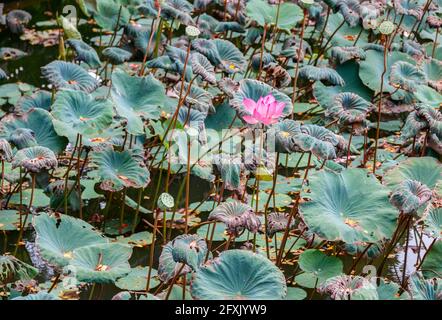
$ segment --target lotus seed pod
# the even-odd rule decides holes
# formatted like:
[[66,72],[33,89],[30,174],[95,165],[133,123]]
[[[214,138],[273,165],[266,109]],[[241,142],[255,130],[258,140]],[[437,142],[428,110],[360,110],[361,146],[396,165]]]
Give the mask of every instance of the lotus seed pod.
[[379,31],[384,35],[390,35],[395,30],[395,26],[392,22],[388,21],[383,21],[379,26]]
[[201,32],[197,27],[191,26],[187,26],[185,30],[187,35],[190,37],[195,38],[199,36]]
[[166,210],[171,209],[174,207],[174,198],[168,193],[162,193],[159,197],[157,203],[158,207],[162,210]]

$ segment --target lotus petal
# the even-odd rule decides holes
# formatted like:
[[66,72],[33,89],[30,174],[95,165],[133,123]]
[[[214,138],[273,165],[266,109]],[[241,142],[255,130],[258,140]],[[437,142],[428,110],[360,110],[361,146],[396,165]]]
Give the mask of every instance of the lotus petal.
[[221,204],[214,209],[209,215],[208,220],[214,220],[222,222],[226,225],[226,232],[235,237],[239,236],[240,234],[246,227],[250,232],[255,233],[260,229],[261,223],[257,216],[255,214],[252,208],[247,205],[237,201],[227,202]]
[[417,86],[426,83],[426,78],[425,74],[416,67],[408,62],[402,61],[398,61],[391,66],[390,77],[390,83],[394,86],[405,90],[415,92]]
[[360,60],[364,60],[366,56],[364,50],[359,47],[353,47],[333,47],[331,50],[331,57],[335,59],[341,64],[345,62],[353,59]]
[[192,55],[190,59],[191,64],[193,73],[197,75],[201,76],[202,79],[210,83],[211,84],[216,84],[216,81],[214,68],[207,58],[203,55],[199,53],[195,52],[196,53],[192,53]]
[[427,187],[418,181],[410,180],[404,180],[394,191],[390,197],[390,202],[402,212],[406,214],[412,213],[417,211],[417,209],[423,205],[431,199],[432,195],[432,191]]
[[111,92],[112,98],[115,103],[117,113],[122,117],[128,119],[127,128],[128,132],[135,135],[139,135],[144,134],[144,128],[143,119],[158,119],[160,115],[160,106],[164,105],[165,96],[165,92],[162,84],[151,75],[144,77],[131,76],[123,71],[117,70],[112,74],[112,90]]
[[32,266],[22,261],[11,255],[0,255],[0,283],[4,284],[20,280],[29,280],[33,278],[38,274],[38,270]]
[[95,90],[98,86],[98,81],[93,77],[85,70],[79,66],[75,64],[67,62],[56,60],[41,68],[43,76],[57,89],[64,89],[81,90],[89,93]]
[[73,257],[73,250],[81,247],[108,242],[106,238],[95,230],[92,226],[82,220],[62,214],[59,218],[43,213],[33,217],[33,225],[37,235],[35,241],[38,249],[43,258],[52,264],[61,267],[68,265]]
[[263,256],[246,250],[229,250],[221,253],[219,257],[209,262],[196,272],[191,287],[191,294],[194,299],[205,299],[209,300],[216,299],[220,300],[243,299],[265,300],[280,299],[284,299],[287,293],[287,289],[284,276],[276,266]]
[[58,166],[58,162],[56,157],[52,150],[45,147],[37,146],[21,149],[15,154],[12,163],[12,168],[21,167],[28,171],[32,173],[37,173],[43,170],[47,170],[56,168]]
[[77,138],[77,135],[99,135],[112,124],[113,114],[113,108],[112,104],[109,100],[100,98],[95,99],[90,95],[81,91],[64,90],[57,94],[56,100],[52,106],[52,114],[54,118],[53,122],[55,130],[60,136],[66,136],[73,144]]
[[68,267],[75,272],[75,276],[79,281],[99,283],[110,283],[115,282],[115,280],[129,273],[131,269],[128,261],[132,254],[132,249],[130,246],[117,243],[104,243],[80,247],[73,250],[71,259]]
[[52,95],[50,92],[43,90],[38,90],[30,96],[24,96],[18,101],[16,106],[19,112],[24,113],[36,108],[42,109],[48,111],[49,111],[52,103]]
[[10,31],[11,32],[15,34],[20,34],[24,33],[25,27],[30,21],[32,18],[31,14],[23,10],[11,10],[6,16],[6,23]]
[[[396,226],[396,220],[399,212],[388,201],[388,189],[384,187],[372,176],[367,176],[367,171],[360,169],[347,169],[338,174],[324,171],[316,173],[309,177],[310,192],[302,195],[312,200],[300,204],[300,212],[309,229],[323,238],[332,241],[340,240],[352,244],[363,242],[374,242],[391,237]],[[365,188],[360,188],[361,184]]]
[[113,151],[110,148],[101,152],[94,153],[92,156],[93,160],[98,167],[98,173],[101,183],[100,187],[104,190],[114,192],[119,191],[124,188],[144,188],[150,181],[150,176],[149,172],[145,166],[135,160],[129,151],[126,150],[121,152]]
[[333,85],[337,85],[342,86],[346,83],[341,76],[333,69],[325,67],[317,67],[308,65],[299,69],[299,77],[307,79],[311,81],[327,81]]
[[364,121],[368,112],[372,106],[369,102],[362,98],[358,95],[350,92],[345,92],[339,94],[335,96],[334,100],[334,104],[330,107],[326,109],[326,116],[328,116],[339,119],[339,122],[346,124],[360,123]]
[[69,39],[65,42],[71,47],[72,47],[76,54],[76,60],[79,61],[83,61],[93,68],[98,68],[101,64],[101,62],[95,49],[90,46],[81,40],[75,39]]

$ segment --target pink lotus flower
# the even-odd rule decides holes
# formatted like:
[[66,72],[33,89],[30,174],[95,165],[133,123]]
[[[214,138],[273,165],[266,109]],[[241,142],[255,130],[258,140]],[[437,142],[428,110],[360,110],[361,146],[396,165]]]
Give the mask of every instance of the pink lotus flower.
[[256,103],[253,99],[246,98],[242,101],[245,108],[249,115],[243,116],[244,121],[250,124],[254,124],[261,123],[268,125],[276,123],[281,116],[282,116],[282,112],[285,106],[285,102],[278,102],[272,94],[270,94],[264,97],[260,97]]

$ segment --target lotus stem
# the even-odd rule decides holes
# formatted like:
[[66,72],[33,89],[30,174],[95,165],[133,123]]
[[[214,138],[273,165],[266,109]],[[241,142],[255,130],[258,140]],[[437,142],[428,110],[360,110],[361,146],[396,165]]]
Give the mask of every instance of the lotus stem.
[[[296,100],[297,96],[296,87],[297,89],[297,83],[299,72],[299,64],[302,50],[304,33],[305,29],[306,19],[307,21],[308,12],[306,8],[304,8],[303,11],[303,19],[301,31],[300,35],[299,46],[297,52],[297,58],[295,70],[295,76],[293,82],[293,87],[292,103],[293,105]],[[292,116],[293,120],[294,116],[295,111],[293,107]]]
[[327,40],[326,44],[322,47],[320,51],[319,51],[314,63],[314,65],[317,65],[318,61],[321,56],[327,49],[327,47],[330,42],[335,35],[345,23],[345,18],[339,26],[338,26]]
[[350,135],[348,145],[347,155],[346,162],[346,168],[348,168],[350,160],[351,150],[351,144],[353,135],[354,125],[355,124],[353,124],[350,131]]
[[[273,30],[273,32],[277,31],[273,38],[273,40],[271,46],[270,52],[272,53],[273,51],[274,45],[279,34],[278,25],[280,12],[281,0],[279,0],[277,5],[277,9],[275,23]],[[238,0],[238,5],[240,1]]]
[[404,15],[401,15],[401,17],[397,26],[396,27],[394,32],[392,36],[391,35],[391,40],[389,42],[388,49],[390,50],[396,36],[403,21],[404,17]]
[[[26,225],[29,214],[31,211],[34,197],[35,183],[36,182],[35,173],[33,173],[32,175],[31,173],[32,181],[31,192],[29,204],[28,209],[26,212],[25,218],[23,222],[24,223],[20,223],[20,229],[16,245],[14,252],[14,256],[18,255],[17,254],[18,249],[20,245]],[[22,188],[20,188],[21,195],[20,196],[20,208],[22,205]],[[21,218],[21,214],[20,212],[20,216]]]
[[190,161],[191,143],[190,139],[188,136],[187,143],[187,162],[186,183],[186,187],[185,208],[185,234],[189,233],[188,232],[188,217],[189,211],[188,213],[189,208],[190,188]]
[[122,6],[121,4],[119,8],[116,24],[115,27],[113,34],[109,43],[109,47],[112,47],[113,45],[114,40],[115,40],[119,25],[121,16]]
[[137,203],[137,205],[136,209],[132,226],[132,233],[136,232],[135,231],[140,210],[140,206],[144,189],[145,188],[140,188],[138,192]]
[[50,293],[56,286],[59,279],[61,275],[61,273],[58,273],[53,282],[52,283],[51,287],[49,288],[48,293]]
[[122,228],[124,224],[125,205],[125,203],[126,190],[128,189],[124,188],[123,188],[122,193],[122,199],[120,211],[120,228]]
[[378,142],[380,133],[381,111],[382,107],[382,100],[384,85],[384,77],[386,73],[387,69],[387,52],[389,40],[388,42],[388,36],[386,36],[384,43],[383,65],[383,71],[381,75],[381,82],[379,94],[378,111],[377,124],[376,131],[375,146],[373,164],[373,174],[375,175],[376,171],[377,157]]
[[267,33],[267,25],[265,22],[263,29],[262,43],[261,48],[260,55],[259,72],[258,70],[257,80],[259,81],[261,76],[263,60],[263,56],[265,49],[265,45]]
[[439,32],[439,27],[437,27],[436,30],[435,40],[434,40],[432,49],[432,53],[431,57],[434,58],[435,54],[435,50],[437,46],[438,43],[437,43]]
[[3,193],[4,181],[4,160],[1,160],[1,193]]
[[359,262],[362,258],[368,251],[369,249],[373,244],[374,243],[369,243],[365,248],[359,255],[357,259],[355,260],[350,269],[348,273],[347,274],[351,275],[353,271],[357,266]]
[[426,251],[419,264],[416,268],[416,270],[420,270],[421,267],[424,261],[431,249],[438,239],[439,238],[435,238],[431,243]]
[[[421,19],[416,19],[416,21],[411,30],[410,35],[414,32],[414,39],[416,39],[417,34],[419,31],[420,26],[427,11],[432,2],[432,0],[427,0],[426,4],[425,5],[423,10],[422,17]],[[417,26],[415,31],[414,28],[417,23]]]
[[[146,52],[143,58],[142,64],[141,65],[140,70],[138,75],[141,76],[145,75],[144,74],[147,58],[150,48],[153,39],[154,33],[154,25],[155,23],[160,24],[161,6],[158,7],[158,12],[155,20],[152,21],[151,28],[151,33],[149,37],[148,43],[146,48]],[[158,27],[157,25],[156,30]]]
[[174,284],[182,271],[184,269],[185,265],[183,262],[182,265],[175,275],[174,276],[172,280],[169,288],[166,295],[165,300],[168,300],[171,292],[173,288]]
[[155,248],[156,234],[157,229],[158,225],[158,216],[159,212],[158,209],[155,213],[154,220],[154,227],[152,235],[152,242],[150,247],[149,258],[149,266],[148,271],[146,288],[146,292],[149,292],[150,286],[151,275],[153,266],[153,261]]
[[65,172],[65,177],[64,196],[64,208],[65,214],[68,214],[68,209],[67,211],[68,203],[68,195],[67,197],[68,187],[69,174],[71,167],[71,166],[79,141],[80,134],[77,134],[76,139],[75,145],[72,151],[69,161],[66,173]]
[[404,260],[402,278],[402,288],[405,288],[406,280],[407,263],[408,257],[408,252],[410,233],[410,224],[412,217],[411,217],[407,220],[406,224],[405,229],[406,227],[406,242],[404,256]]
[[80,165],[82,145],[82,135],[79,135],[79,149],[77,155],[77,189],[79,201],[79,218],[82,219],[83,219],[82,201],[81,194],[82,193],[80,180],[81,178],[81,170]]

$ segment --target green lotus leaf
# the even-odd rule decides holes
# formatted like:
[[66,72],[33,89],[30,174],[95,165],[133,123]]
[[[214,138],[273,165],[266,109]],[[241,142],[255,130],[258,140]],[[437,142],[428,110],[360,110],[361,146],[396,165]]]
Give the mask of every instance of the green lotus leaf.
[[[75,185],[74,181],[68,181],[67,188],[65,186],[65,180],[57,180],[52,182],[46,187],[45,192],[49,195],[50,199],[50,207],[60,211],[64,210],[64,206],[65,190],[67,189],[68,193]],[[78,188],[76,186],[75,189],[70,192],[68,199],[68,204],[69,208],[73,211],[78,211],[82,202],[82,200],[78,192]],[[81,192],[83,192],[84,188],[83,186],[80,186]]]
[[422,64],[423,73],[424,72],[428,80],[428,84],[439,92],[441,92],[441,83],[440,79],[442,78],[442,62],[439,60],[435,59],[431,59],[426,61]]
[[[380,184],[377,179],[372,176],[367,176],[367,171],[360,169],[347,169],[338,174],[329,172],[318,172],[309,177],[310,192],[302,195],[312,200],[301,204],[300,211],[306,224],[312,232],[316,233],[322,238],[333,241],[340,240],[351,244],[363,242],[376,242],[385,238],[389,240],[395,228],[398,213],[388,200],[388,189]],[[361,184],[365,187],[360,189]]]
[[58,165],[57,157],[51,150],[45,147],[37,146],[21,149],[15,154],[12,163],[12,169],[19,167],[21,167],[28,171],[32,173],[37,173],[43,170],[48,170],[56,168]]
[[278,152],[287,153],[291,153],[297,150],[296,146],[294,142],[294,137],[301,133],[300,123],[296,121],[288,119],[284,119],[284,120],[277,123],[271,126],[267,133],[270,136],[274,137],[275,145],[275,150]]
[[442,208],[438,208],[436,207],[430,206],[424,217],[424,231],[428,236],[436,238],[441,238],[442,236]]
[[405,61],[396,61],[391,67],[389,80],[391,85],[397,88],[400,88],[407,91],[415,92],[417,86],[426,83],[426,78],[425,74],[412,64]]
[[67,18],[66,18],[62,15],[61,15],[57,17],[57,21],[63,30],[63,33],[67,40],[68,39],[72,39],[79,40],[81,41],[82,37],[80,32],[79,32],[74,24]]
[[[146,290],[149,267],[145,267],[137,266],[139,267],[132,268],[129,273],[125,276],[118,279],[115,283],[117,287],[124,290],[137,291],[142,291]],[[151,277],[149,285],[149,288],[155,288],[159,283],[156,270],[152,268],[151,273]]]
[[404,292],[401,294],[398,293],[401,291],[401,287],[396,283],[392,281],[387,281],[381,278],[379,286],[377,287],[377,291],[379,298],[379,300],[409,300],[410,298],[408,293]]
[[[166,282],[172,280],[176,276],[186,275],[188,273],[192,271],[191,267],[183,262],[176,261],[174,257],[174,249],[173,240],[163,247],[163,249],[159,258],[158,276],[161,281]],[[194,256],[198,259],[198,254]],[[189,246],[189,250],[193,250]]]
[[13,152],[11,146],[7,140],[5,139],[0,138],[0,160],[3,161],[9,162],[12,160],[13,156]]
[[191,294],[194,299],[205,299],[210,300],[214,299],[223,300],[247,299],[264,300],[273,300],[284,299],[287,294],[287,289],[284,276],[281,271],[266,258],[258,254],[245,250],[229,250],[221,253],[219,257],[207,263],[195,273],[191,288]]
[[195,25],[194,21],[190,14],[193,7],[188,1],[184,0],[169,0],[162,3],[161,16],[167,20],[177,19],[181,24],[188,25]]
[[33,221],[33,225],[36,232],[36,238],[35,242],[42,258],[59,267],[63,267],[69,264],[73,256],[73,250],[85,246],[104,243],[107,243],[107,239],[99,233],[89,224],[79,219],[65,215],[61,215],[59,219],[53,216],[43,213],[38,216],[34,216]]
[[126,301],[131,299],[131,293],[127,291],[122,291],[113,296],[111,300],[121,300]]
[[259,71],[260,66],[260,64],[262,68],[266,68],[269,64],[276,61],[272,54],[268,53],[269,52],[264,52],[261,60],[261,55],[262,54],[258,53],[252,56],[251,66],[255,72]]
[[336,70],[326,67],[319,67],[308,65],[299,69],[299,77],[307,79],[311,81],[325,81],[333,85],[344,86],[346,81],[342,78]]
[[31,129],[25,128],[16,128],[9,136],[9,140],[18,150],[30,147],[37,146],[38,144],[35,138],[35,134]]
[[78,61],[83,61],[93,68],[98,68],[101,64],[101,62],[95,49],[90,46],[84,42],[80,40],[74,39],[70,39],[65,42],[75,51],[76,57],[74,58]]
[[[0,124],[0,136],[7,139],[18,129],[26,129],[27,134],[28,139],[30,134],[31,139],[35,139],[35,143],[41,146],[46,147],[58,154],[64,150],[67,144],[67,140],[63,137],[58,136],[54,129],[50,113],[44,110],[37,108],[21,116],[14,116],[3,118]],[[22,147],[32,146],[36,144],[25,143]]]
[[369,281],[365,278],[360,276],[344,275],[340,275],[329,279],[322,284],[319,289],[319,292],[329,294],[332,299],[337,300],[379,300],[379,297],[376,286]]
[[283,213],[273,212],[268,215],[268,222],[267,233],[269,238],[273,237],[275,233],[286,230],[287,228],[290,230],[295,228],[295,222],[293,218],[289,226],[289,214],[285,213]]
[[39,90],[30,96],[22,96],[17,103],[16,108],[20,111],[18,112],[24,113],[36,108],[45,109],[43,110],[50,111],[52,102],[51,99],[51,93],[47,91],[43,90]]
[[106,47],[102,52],[103,57],[112,64],[114,65],[118,65],[123,63],[127,61],[132,57],[132,53],[123,49],[116,47]]
[[20,224],[20,216],[18,211],[16,210],[0,210],[0,230],[5,231],[13,231],[17,230]]
[[53,122],[55,130],[59,135],[67,137],[71,143],[75,143],[78,135],[99,135],[111,125],[113,117],[113,104],[108,100],[99,98],[95,99],[90,95],[80,91],[64,90],[58,93],[55,101],[53,105],[51,114],[54,118]]
[[246,9],[246,13],[249,18],[255,21],[261,26],[268,25],[266,26],[274,25],[280,29],[288,32],[297,25],[297,23],[301,21],[303,17],[302,9],[298,6],[292,3],[282,3],[278,12],[278,6],[267,2],[263,0],[252,0],[247,3]]
[[131,76],[121,70],[116,70],[112,75],[112,89],[111,93],[116,107],[117,113],[128,120],[127,127],[128,132],[135,135],[140,135],[144,134],[143,125],[143,119],[158,119],[160,115],[160,106],[162,106],[165,100],[165,91],[161,83],[152,76],[142,77]]
[[[128,40],[132,42],[135,49],[141,52],[143,56],[146,54],[146,50],[149,49],[147,56],[151,58],[154,51],[155,46],[151,44],[149,48],[148,47],[149,40],[151,37],[151,30],[150,26],[146,27],[141,25],[135,24],[129,24],[125,26],[125,36],[127,36]],[[154,31],[153,39],[157,38],[156,37],[157,33]],[[126,57],[127,53],[122,52]],[[130,60],[130,57],[126,58]]]
[[422,45],[415,41],[411,40],[404,40],[403,45],[403,51],[408,54],[414,57],[423,57],[425,54],[425,50]]
[[[152,243],[152,233],[151,233],[147,231],[142,231],[133,234],[127,237],[123,236],[119,236],[116,238],[119,243],[125,244],[129,245],[133,247],[145,247],[150,244]],[[140,209],[140,212],[145,213],[147,212],[142,212]]]
[[417,111],[413,111],[407,116],[405,124],[402,129],[401,134],[402,137],[406,139],[412,137],[416,136],[422,130],[426,128],[428,128],[428,123],[421,117]]
[[348,92],[344,92],[336,95],[334,99],[334,104],[326,109],[326,116],[328,116],[339,119],[339,122],[346,124],[360,123],[364,121],[368,112],[369,112],[372,106],[370,102],[367,101],[356,94]]
[[97,79],[91,76],[86,70],[79,66],[73,63],[57,60],[55,60],[43,67],[41,67],[42,74],[44,78],[53,85],[56,89],[64,89],[81,90],[89,93],[93,91],[97,88],[99,84]]
[[3,284],[20,280],[29,280],[33,278],[38,274],[38,270],[32,266],[22,261],[11,255],[0,255],[0,283]]
[[109,283],[113,282],[117,279],[126,275],[131,271],[130,265],[128,261],[132,254],[132,247],[116,243],[103,243],[101,244],[94,244],[77,248],[73,250],[72,255],[68,268],[73,271],[76,277],[79,281],[99,283]]
[[309,288],[319,287],[326,280],[342,273],[343,269],[343,262],[337,257],[328,256],[319,250],[313,249],[309,249],[300,254],[298,262],[299,266],[304,273],[301,274],[295,277],[295,281],[302,286]]
[[11,299],[14,300],[60,300],[57,296],[52,293],[49,293],[45,291],[39,291],[38,293],[30,294],[29,294],[25,296],[21,296]]
[[431,88],[426,85],[418,85],[416,88],[416,92],[414,92],[414,97],[415,95],[416,99],[423,103],[431,106],[436,108],[440,106],[441,104],[442,99],[442,95],[435,90]]
[[221,175],[224,184],[224,188],[228,190],[241,190],[241,167],[240,158],[232,156],[223,153],[218,156],[214,154],[214,162],[217,168]]
[[234,21],[224,21],[219,23],[218,23],[214,30],[215,33],[223,33],[229,31],[239,33],[244,33],[246,32],[243,26],[241,26],[238,22]]
[[331,50],[331,57],[335,59],[341,64],[347,61],[355,59],[356,60],[364,60],[366,56],[365,51],[359,47],[353,47],[333,47]]
[[412,300],[442,300],[442,279],[440,278],[429,279],[425,279],[419,274],[415,274],[410,277],[410,295]]
[[213,66],[210,62],[205,56],[197,52],[193,52],[191,56],[190,60],[193,72],[197,75],[198,75],[204,80],[210,83],[211,84],[216,84],[215,71]]
[[[360,62],[359,76],[363,83],[365,85],[377,93],[379,92],[381,85],[381,76],[383,72],[383,52],[372,50],[368,50],[366,53],[366,59]],[[390,93],[397,91],[396,94],[403,96],[403,91],[396,88],[389,83],[389,80],[391,75],[392,67],[396,62],[400,61],[401,65],[406,62],[414,65],[415,61],[407,54],[394,51],[387,54],[387,70],[383,78],[383,91]]]
[[338,137],[331,131],[323,127],[311,124],[301,125],[301,133],[294,136],[294,142],[299,148],[305,152],[311,152],[318,157],[322,159],[336,159],[336,151],[335,149],[339,142]]
[[417,0],[419,1],[407,0],[393,0],[394,6],[398,13],[402,15],[412,16],[418,19],[421,19],[423,14],[423,6],[424,2]]
[[135,160],[129,151],[126,150],[121,152],[115,151],[109,148],[100,152],[94,152],[91,156],[98,169],[98,173],[101,183],[101,189],[113,192],[119,191],[124,188],[144,188],[150,181],[150,176],[149,172],[145,166]]
[[427,203],[431,199],[432,195],[432,191],[425,185],[418,181],[412,180],[405,180],[397,187],[394,190],[390,197],[390,202],[397,208],[402,212],[406,214],[416,212],[418,208]]
[[233,98],[230,99],[230,103],[241,116],[248,114],[243,104],[243,100],[247,98],[255,101],[255,102],[259,100],[259,98],[272,94],[276,100],[276,101],[286,103],[283,112],[283,116],[290,115],[293,109],[293,105],[290,98],[285,94],[275,89],[267,84],[260,81],[249,79],[244,79],[239,82],[239,87],[237,91],[233,94]]
[[[326,40],[330,37],[332,37],[330,43],[333,47],[336,46],[354,46],[356,38],[360,38],[359,39],[357,44],[360,46],[368,42],[368,32],[364,30],[363,26],[359,25],[354,26],[350,26],[348,23],[344,23],[341,27],[339,27],[345,20],[342,14],[338,13],[334,14],[330,14],[324,33],[323,45],[325,45]],[[347,2],[346,0],[341,2]]]
[[[36,208],[45,207],[49,206],[50,199],[44,194],[44,190],[37,188],[34,190],[32,206]],[[32,192],[31,189],[25,189],[27,190],[23,190],[21,196],[21,200],[20,197],[20,193],[15,193],[11,196],[10,203],[16,205],[20,205],[20,203],[25,206],[29,206]],[[37,175],[37,179],[38,181],[38,177]]]
[[406,180],[413,180],[419,182],[432,190],[436,189],[436,191],[439,195],[442,192],[440,183],[442,180],[442,165],[437,159],[430,157],[421,157],[419,158],[409,158],[401,162],[386,172],[384,178],[384,182],[389,188],[393,189]]
[[348,24],[349,26],[354,27],[358,25],[359,24],[360,16],[360,2],[355,0],[347,0],[343,1],[337,1],[336,6],[336,10],[341,13],[344,19]]
[[[186,50],[169,45],[167,45],[166,48],[166,53],[172,63],[171,70],[176,72],[182,75],[184,71],[184,67],[186,63],[187,51],[188,50]],[[191,81],[192,76],[193,78],[193,73],[191,63],[188,63],[186,66],[185,80],[187,81]]]
[[130,13],[127,7],[123,5],[122,1],[118,0],[96,0],[96,5],[97,11],[94,17],[98,25],[104,29],[109,31],[113,31],[126,24],[129,23]]
[[[195,109],[205,114],[216,112],[212,102],[213,98],[212,94],[196,85],[192,85],[189,89],[189,84],[185,82],[183,86],[183,91],[186,95],[185,100],[185,104],[190,107]],[[175,85],[174,90],[178,97],[181,90],[182,83]]]
[[295,287],[288,287],[287,289],[287,293],[286,300],[304,300],[307,296],[307,294],[303,289]]
[[237,237],[246,227],[250,232],[255,233],[260,229],[261,223],[251,207],[247,205],[237,201],[231,202],[225,202],[216,207],[209,215],[208,220],[213,220],[223,222],[226,226],[226,231],[233,236]]
[[442,274],[442,240],[438,240],[429,250],[423,263],[422,262],[421,270],[425,278],[429,279],[432,278],[441,278]]

